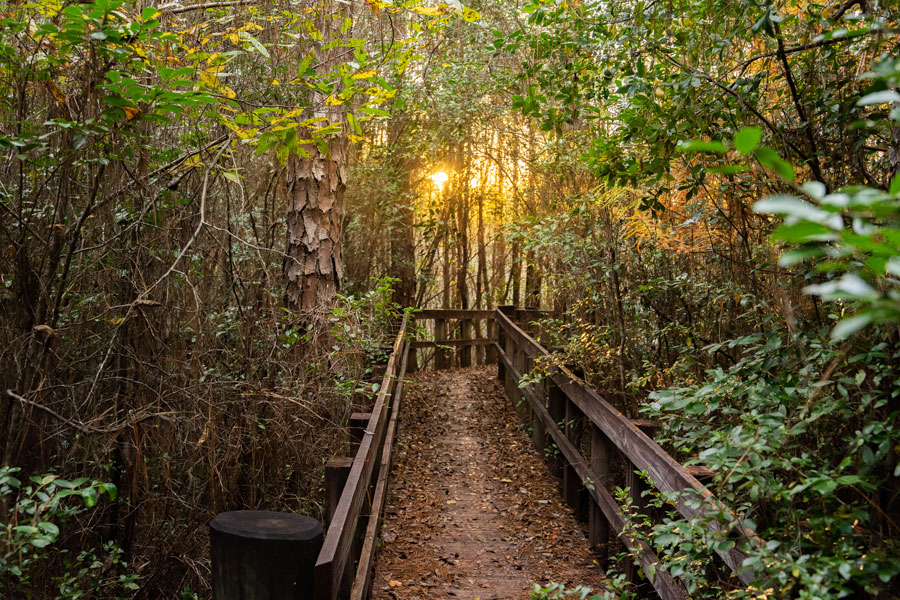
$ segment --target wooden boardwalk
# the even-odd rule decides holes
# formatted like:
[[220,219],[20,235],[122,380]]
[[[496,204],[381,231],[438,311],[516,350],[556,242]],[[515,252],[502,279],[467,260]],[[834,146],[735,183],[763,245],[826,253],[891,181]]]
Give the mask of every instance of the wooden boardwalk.
[[[642,596],[651,586],[661,600],[687,600],[686,587],[661,566],[653,547],[632,533],[614,491],[623,488],[638,511],[649,510],[644,492],[649,487],[674,496],[674,508],[682,517],[702,522],[709,535],[733,542],[714,545],[706,559],[728,587],[741,588],[758,578],[753,569],[742,566],[747,555],[765,543],[703,485],[710,472],[702,466],[683,467],[654,442],[652,423],[629,419],[564,365],[557,365],[539,340],[541,311],[503,306],[494,311],[433,309],[406,316],[401,323],[370,413],[357,413],[351,420],[351,456],[333,458],[326,469],[326,533],[312,573],[312,597],[316,600],[365,600],[369,598],[527,598],[532,583],[603,584],[598,564],[626,549],[628,556],[621,568]],[[522,378],[543,362],[544,378],[520,386]],[[546,462],[563,480],[551,475],[540,455],[551,449],[555,457]],[[588,539],[571,511],[587,523]],[[497,367],[465,368],[485,361]],[[416,369],[434,369],[409,377]],[[434,339],[415,339],[422,332]],[[596,562],[588,549],[599,551]]]
[[422,371],[407,382],[393,462],[382,533],[383,542],[378,551],[372,587],[373,600],[442,598],[487,599],[528,598],[533,583],[555,582],[599,588],[602,583],[601,570],[589,548],[584,525],[579,523],[560,495],[559,480],[551,475],[520,425],[520,420],[497,380],[495,366],[446,371]]

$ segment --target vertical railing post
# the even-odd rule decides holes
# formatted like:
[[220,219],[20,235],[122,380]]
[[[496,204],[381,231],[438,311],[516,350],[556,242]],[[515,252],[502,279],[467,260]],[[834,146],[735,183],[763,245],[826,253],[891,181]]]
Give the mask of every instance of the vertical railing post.
[[[436,346],[434,353],[434,366],[435,370],[440,370],[449,368],[449,358],[447,350]],[[436,319],[435,321],[434,334],[435,340],[438,344],[447,339],[447,323],[445,319]]]
[[320,522],[310,517],[295,514],[264,511],[233,511],[219,514],[209,522],[210,552],[212,567],[212,591],[214,600],[313,600],[313,576],[316,560],[323,543],[323,529]]
[[[514,381],[512,385],[512,391],[513,395],[511,396],[522,423],[528,425],[531,421],[530,416],[531,410],[530,403],[526,401],[523,391],[519,386],[520,381]],[[530,357],[520,345],[515,343],[512,349],[514,358],[513,363],[519,373],[523,376],[530,372],[532,367]]]
[[[498,347],[505,353],[508,359],[512,362],[513,358],[509,352],[509,342],[505,330],[497,324],[496,326],[497,332]],[[510,375],[507,371],[503,361],[498,360],[498,377],[503,385],[509,399],[512,400],[512,397],[509,392],[509,385]],[[515,309],[513,305],[501,305],[497,307],[497,311],[507,316],[511,315]]]
[[[461,368],[470,367],[472,364],[472,345],[461,345],[458,355],[459,365]],[[471,330],[472,332],[472,321],[469,319],[463,318],[459,320],[460,338],[463,342],[472,339]]]
[[[553,422],[559,425],[563,424],[565,418],[567,398],[561,389],[551,380],[548,383],[548,402],[547,406],[548,412]],[[563,476],[565,461],[560,452],[557,448],[557,455],[548,463],[551,471],[558,477]]]
[[[637,467],[626,458],[625,486],[628,492],[634,514],[644,514],[649,506],[649,499],[644,496],[644,492],[647,488],[647,484],[637,473]],[[624,569],[626,577],[629,582],[638,583],[637,571],[633,559],[629,558],[625,560]],[[655,433],[655,428],[650,421],[636,420],[631,423],[652,439]]]
[[[596,479],[590,483],[597,488],[606,487],[610,469],[611,447],[609,439],[596,424],[591,424],[591,469]],[[597,503],[592,500],[590,509],[589,522],[589,538],[591,547],[598,553],[600,565],[605,568],[608,562],[609,523]]]
[[[566,501],[574,510],[577,518],[585,520],[585,487],[575,468],[566,463],[563,477],[564,491]],[[582,442],[584,415],[571,399],[565,397],[565,435],[575,447],[580,450]]]
[[[487,329],[487,338],[493,340],[498,340],[496,319],[492,318],[488,318],[486,327]],[[493,345],[488,345],[485,350],[485,363],[490,364],[498,360],[496,351]]]
[[[546,428],[538,413],[533,411],[532,416],[532,442],[535,449],[542,458],[545,458],[546,436]],[[539,386],[539,398],[545,408],[547,407],[548,395],[548,379],[543,379]]]

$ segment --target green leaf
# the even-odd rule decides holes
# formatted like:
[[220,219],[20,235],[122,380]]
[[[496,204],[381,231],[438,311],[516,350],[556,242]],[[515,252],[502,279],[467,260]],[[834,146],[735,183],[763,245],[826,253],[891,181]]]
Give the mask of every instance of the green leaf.
[[38,523],[38,527],[43,531],[48,534],[52,536],[58,536],[60,531],[57,525],[51,522],[47,521],[42,521]]
[[790,163],[781,158],[779,154],[773,150],[765,146],[756,149],[754,153],[756,157],[763,166],[776,172],[781,178],[790,183],[794,182],[795,178],[794,170]]
[[86,507],[90,508],[94,507],[97,503],[98,499],[98,490],[94,487],[89,487],[81,490],[81,495],[84,503]]
[[893,178],[890,184],[889,191],[890,195],[895,195],[900,194],[900,172],[893,177]]
[[742,165],[737,165],[731,164],[721,166],[709,167],[707,170],[710,172],[724,175],[729,176],[738,174],[746,171],[746,168]]
[[868,94],[857,101],[857,106],[864,106],[888,103],[900,102],[900,93],[892,90],[884,90]]
[[840,341],[844,339],[870,324],[873,320],[873,314],[865,312],[842,320],[835,325],[830,334],[831,340]]
[[118,491],[117,486],[113,483],[100,483],[101,492],[105,492],[108,496],[111,501],[115,501],[118,495]]
[[762,130],[758,127],[742,128],[734,137],[734,147],[743,155],[747,155],[757,148],[762,136]]
[[245,31],[239,33],[240,38],[248,42],[261,54],[267,58],[270,58],[270,55],[267,49],[254,37]]
[[754,212],[775,214],[824,225],[839,231],[843,226],[843,221],[839,215],[824,210],[795,196],[783,195],[771,195],[755,203],[752,208]]
[[727,148],[721,141],[715,140],[711,141],[695,140],[691,140],[689,141],[682,141],[678,143],[678,148],[681,152],[690,153],[702,152],[706,153],[723,154],[727,152]]
[[353,130],[357,135],[362,135],[362,130],[358,121],[354,114],[348,112],[347,117],[348,122]]
[[382,109],[375,108],[369,107],[361,107],[356,110],[363,113],[375,116],[389,117],[390,113]]
[[784,241],[797,243],[814,240],[818,241],[835,239],[837,237],[831,229],[819,223],[807,221],[803,221],[789,225],[781,225],[772,235],[772,239],[776,241]]

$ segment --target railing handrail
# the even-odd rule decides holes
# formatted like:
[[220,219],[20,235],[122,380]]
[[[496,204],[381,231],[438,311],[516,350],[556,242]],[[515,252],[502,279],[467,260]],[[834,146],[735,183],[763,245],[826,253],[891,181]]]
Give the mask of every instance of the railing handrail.
[[[343,576],[350,557],[353,538],[356,533],[362,507],[371,486],[376,464],[383,455],[383,448],[388,430],[388,416],[392,409],[395,386],[401,378],[409,345],[406,339],[408,317],[404,316],[398,335],[395,339],[382,382],[370,418],[355,456],[316,562],[314,578],[314,597],[318,600],[335,600],[340,592]],[[379,519],[374,507],[370,518]],[[368,578],[368,572],[363,576]]]
[[[679,493],[680,497],[676,503],[679,513],[688,519],[709,514],[708,525],[711,529],[736,533],[754,548],[764,544],[754,532],[745,528],[739,519],[680,464],[586,383],[563,366],[554,365],[550,373],[550,379],[581,411],[595,425],[602,430],[612,444],[624,454],[638,471],[646,471],[652,484],[661,491]],[[533,359],[551,354],[541,344],[518,326],[505,314],[498,309],[495,318],[499,326],[525,354]],[[754,572],[740,568],[747,555],[736,545],[728,551],[716,551],[742,582],[749,584],[755,577]],[[599,480],[577,450],[578,457],[566,457],[585,464],[572,465],[583,479]],[[606,514],[612,499],[607,490],[593,485],[597,489],[590,491]],[[524,374],[517,371],[503,349],[498,345],[498,354],[519,379]],[[713,515],[728,514],[734,518],[723,527]],[[523,389],[533,404],[541,404],[530,386]],[[680,494],[690,489],[694,494]],[[615,509],[622,514],[616,503]],[[556,431],[564,440],[565,436]]]

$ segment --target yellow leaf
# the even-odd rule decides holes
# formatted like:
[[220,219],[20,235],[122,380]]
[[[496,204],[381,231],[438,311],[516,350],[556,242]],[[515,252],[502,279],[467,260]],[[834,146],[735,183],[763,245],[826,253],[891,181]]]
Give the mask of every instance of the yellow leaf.
[[47,84],[49,90],[52,95],[59,103],[63,103],[67,100],[65,95],[55,82],[51,81],[48,81]]
[[209,70],[200,72],[201,81],[208,86],[213,87],[218,87],[219,82],[217,78],[213,72]]
[[279,86],[280,84],[279,80],[277,79],[272,79],[271,82],[272,86],[273,85]]
[[352,76],[353,79],[367,79],[372,77],[377,74],[377,70],[369,70],[357,73]]
[[468,7],[464,7],[462,13],[462,17],[465,21],[469,22],[473,22],[478,20],[481,18],[480,14],[476,11]]
[[325,102],[327,106],[334,106],[341,105],[345,102],[336,98],[332,95],[330,95],[326,100]]
[[420,6],[409,9],[413,12],[427,16],[438,16],[442,15],[444,11],[439,8],[424,6]]
[[236,92],[234,90],[227,86],[222,86],[222,91],[225,96],[233,100],[236,96]]

